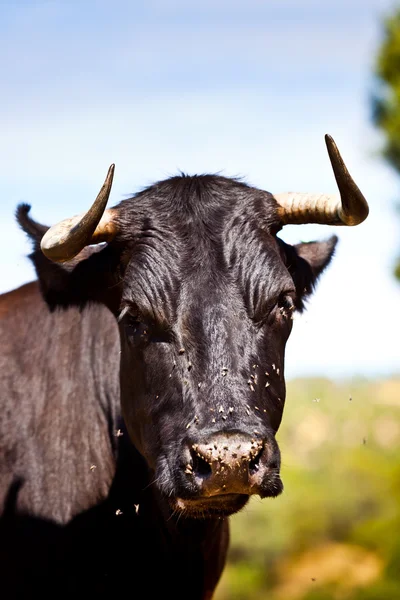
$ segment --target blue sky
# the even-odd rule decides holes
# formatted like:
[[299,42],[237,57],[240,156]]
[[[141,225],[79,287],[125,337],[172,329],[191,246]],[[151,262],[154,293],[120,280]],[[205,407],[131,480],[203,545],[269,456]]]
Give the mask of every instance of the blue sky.
[[369,97],[373,88],[372,66],[382,29],[382,18],[395,4],[384,0],[284,0],[122,1],[0,1],[0,159],[2,167],[0,182],[0,292],[9,290],[35,277],[28,260],[29,245],[14,221],[14,210],[19,201],[31,203],[33,217],[48,225],[86,209],[96,195],[110,163],[117,163],[110,205],[153,182],[182,170],[189,173],[214,172],[243,177],[247,182],[272,192],[289,191],[337,192],[325,147],[324,133],[333,135],[351,172],[369,202],[371,211],[367,221],[354,229],[311,225],[286,227],[281,236],[288,242],[325,238],[335,232],[341,238],[335,260],[323,276],[305,315],[296,319],[286,356],[286,377],[317,374],[335,377],[354,375],[371,377],[399,373],[400,287],[392,278],[391,271],[396,252],[400,250],[400,222],[393,207],[399,200],[400,178],[379,159],[380,136],[370,123]]

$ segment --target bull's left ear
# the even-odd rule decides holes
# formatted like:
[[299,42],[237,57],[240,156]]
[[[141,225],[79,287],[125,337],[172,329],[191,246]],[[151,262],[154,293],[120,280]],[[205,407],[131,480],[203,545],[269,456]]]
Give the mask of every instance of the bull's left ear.
[[108,307],[115,315],[118,311],[121,293],[121,285],[123,277],[121,269],[120,251],[107,246],[97,245],[90,245],[83,248],[80,253],[70,260],[63,263],[51,262],[42,252],[40,245],[42,237],[50,228],[34,221],[29,215],[30,206],[26,204],[20,204],[17,209],[16,215],[18,223],[29,237],[33,246],[33,250],[29,257],[33,263],[36,271],[42,295],[51,311],[57,308],[67,308],[71,306],[77,306],[82,309],[87,304],[91,302],[101,303]]
[[284,253],[286,265],[292,277],[295,284],[297,295],[297,304],[296,308],[301,311],[304,307],[304,301],[313,291],[318,278],[329,264],[334,254],[336,246],[339,238],[335,235],[324,241],[316,241],[299,243],[293,246],[287,244],[283,241],[281,247]]

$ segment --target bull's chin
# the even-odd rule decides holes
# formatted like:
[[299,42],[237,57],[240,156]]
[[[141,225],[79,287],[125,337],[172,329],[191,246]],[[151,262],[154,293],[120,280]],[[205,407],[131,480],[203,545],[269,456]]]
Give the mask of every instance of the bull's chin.
[[241,510],[248,503],[250,496],[243,494],[227,494],[223,495],[219,495],[194,499],[184,499],[180,498],[170,499],[170,502],[175,514],[188,518],[200,519],[219,518],[227,517]]

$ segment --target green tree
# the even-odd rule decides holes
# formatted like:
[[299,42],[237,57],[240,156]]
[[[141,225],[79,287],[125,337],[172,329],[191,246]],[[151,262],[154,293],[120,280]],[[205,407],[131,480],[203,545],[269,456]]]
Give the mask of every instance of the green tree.
[[[373,106],[372,116],[374,124],[384,133],[384,142],[381,153],[391,166],[400,174],[400,7],[384,21],[383,32],[383,38],[376,57],[375,72],[377,85],[372,104]],[[394,273],[396,277],[400,281],[400,256],[395,264]]]

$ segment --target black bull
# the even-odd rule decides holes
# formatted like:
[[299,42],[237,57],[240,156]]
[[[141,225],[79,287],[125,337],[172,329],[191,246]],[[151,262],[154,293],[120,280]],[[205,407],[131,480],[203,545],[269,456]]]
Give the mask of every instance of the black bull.
[[337,239],[289,246],[276,235],[283,224],[308,222],[353,225],[367,218],[368,205],[347,171],[332,139],[327,137],[328,149],[342,199],[302,194],[270,194],[231,179],[212,175],[175,177],[156,184],[113,208],[105,210],[113,175],[113,167],[93,207],[83,216],[69,219],[49,230],[28,217],[29,207],[22,204],[16,213],[21,227],[31,236],[38,280],[0,297],[1,370],[0,499],[3,515],[0,524],[0,583],[4,598],[63,597],[167,597],[200,600],[211,598],[222,572],[228,547],[228,517],[245,506],[250,496],[271,497],[281,494],[280,455],[275,436],[281,421],[285,399],[284,352],[295,310],[301,311],[318,278],[331,259]]

